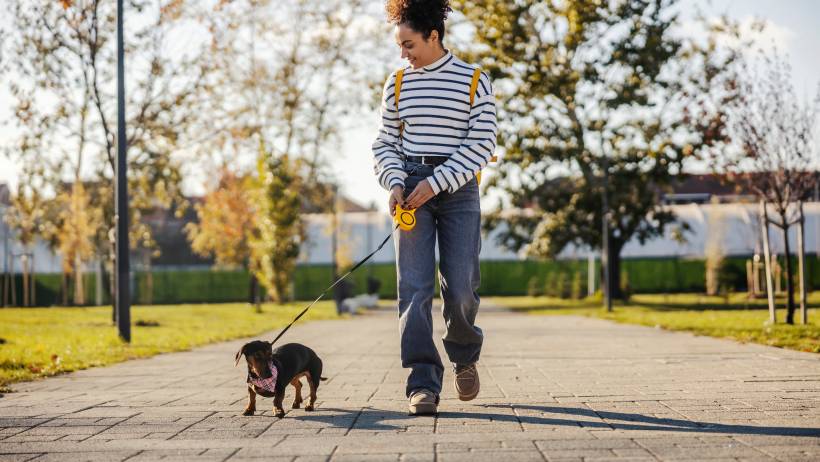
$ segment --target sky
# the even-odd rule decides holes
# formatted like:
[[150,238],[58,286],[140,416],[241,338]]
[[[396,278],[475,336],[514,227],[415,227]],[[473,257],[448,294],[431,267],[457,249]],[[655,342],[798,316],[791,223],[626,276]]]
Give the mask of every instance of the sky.
[[[700,7],[709,17],[724,14],[745,24],[750,24],[755,18],[765,20],[767,25],[767,31],[763,41],[775,43],[783,53],[787,54],[792,67],[794,84],[799,96],[808,99],[815,95],[820,77],[820,61],[818,51],[820,44],[820,1],[812,0],[690,0],[682,2],[684,10],[693,11]],[[357,120],[346,121],[350,127],[343,136],[339,154],[333,161],[333,168],[341,185],[342,192],[354,200],[364,205],[375,204],[379,210],[387,210],[387,193],[378,184],[373,174],[372,159],[370,148],[378,130],[379,118],[378,110]],[[3,121],[9,117],[11,102],[5,90],[0,87],[0,144],[4,144],[14,133]],[[20,166],[0,155],[0,182],[15,185]],[[184,182],[185,194],[200,195],[205,191],[201,179],[191,178]],[[491,194],[482,198],[483,207],[493,206],[498,196]],[[386,46],[393,46],[393,36],[385,36]],[[403,64],[397,55],[395,62],[397,68]],[[492,175],[491,167],[485,175]]]

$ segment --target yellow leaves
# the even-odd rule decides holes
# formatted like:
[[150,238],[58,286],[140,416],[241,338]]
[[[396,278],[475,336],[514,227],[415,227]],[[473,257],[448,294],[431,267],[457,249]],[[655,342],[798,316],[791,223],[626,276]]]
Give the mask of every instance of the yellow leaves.
[[217,11],[221,10],[222,8],[226,6],[233,1],[231,0],[221,0],[214,6],[214,10]]
[[72,1],[70,0],[60,0],[60,3],[64,10],[65,8],[66,10],[72,6]]
[[93,238],[102,221],[102,211],[98,208],[92,206],[89,196],[81,181],[75,181],[71,186],[71,190],[60,192],[55,199],[55,204],[59,211],[56,220],[52,220],[51,226],[46,233],[51,235],[57,243],[57,249],[62,257],[63,270],[69,274],[73,273],[82,262],[88,261],[94,254]]
[[293,160],[285,153],[277,157],[265,149],[264,144],[260,142],[258,165],[259,177],[255,183],[254,231],[250,244],[250,261],[260,282],[274,300],[281,300],[287,293],[290,279],[303,235],[300,217],[301,203],[301,179],[297,161]]
[[223,266],[243,266],[249,257],[249,241],[253,228],[253,200],[248,181],[245,177],[234,175],[226,169],[222,171],[218,188],[206,195],[202,203],[195,206],[200,224],[188,224],[186,231],[194,252],[203,256],[213,256],[217,264]]
[[160,7],[160,13],[164,19],[173,20],[179,19],[182,15],[184,8],[184,0],[172,0]]
[[580,16],[577,10],[573,8],[569,7],[566,12],[566,17],[568,24],[568,31],[570,35],[574,35],[578,33],[583,27],[580,20]]

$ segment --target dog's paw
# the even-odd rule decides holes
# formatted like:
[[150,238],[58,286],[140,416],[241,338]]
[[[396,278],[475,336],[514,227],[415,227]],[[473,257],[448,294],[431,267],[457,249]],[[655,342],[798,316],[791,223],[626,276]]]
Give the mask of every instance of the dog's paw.
[[253,416],[255,412],[255,409],[245,409],[242,414],[244,416]]
[[285,413],[283,409],[274,409],[274,413],[276,417],[281,419],[282,418],[285,416]]
[[292,409],[299,409],[301,406],[301,402],[294,402],[292,405]]
[[310,412],[315,410],[314,406],[313,405],[309,405],[305,407],[305,411],[306,411]]

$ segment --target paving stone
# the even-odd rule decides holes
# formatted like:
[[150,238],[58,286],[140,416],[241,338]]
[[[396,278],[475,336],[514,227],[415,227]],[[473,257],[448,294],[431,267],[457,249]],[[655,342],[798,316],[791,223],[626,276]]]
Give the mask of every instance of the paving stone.
[[40,456],[42,454],[38,454],[0,454],[0,462],[23,462],[31,460]]
[[[245,339],[15,385],[16,392],[0,396],[0,461],[56,460],[207,461],[461,461],[646,461],[651,460],[820,461],[820,362],[816,355],[577,317],[529,316],[485,306],[477,319],[487,335],[479,366],[482,388],[479,398],[467,403],[457,400],[452,389],[452,371],[447,367],[438,417],[408,417],[404,385],[406,374],[399,362],[395,311],[377,311],[348,320],[311,322],[293,327],[286,340],[310,345],[323,359],[327,381],[319,385],[317,411],[289,410],[282,420],[272,415],[272,400],[259,397],[255,417],[240,416],[247,397],[243,368],[233,368],[233,355]],[[440,352],[441,320],[434,316]],[[289,388],[285,403],[292,401],[294,392]]]
[[518,451],[508,450],[506,451],[475,451],[455,453],[440,453],[437,460],[445,462],[473,462],[477,460],[514,462],[540,462],[544,461],[544,456],[536,450],[528,451]]
[[64,462],[71,459],[71,462],[101,462],[124,461],[136,455],[138,451],[108,451],[88,452],[76,451],[69,454],[63,453],[54,453],[44,454],[32,460],[38,462]]

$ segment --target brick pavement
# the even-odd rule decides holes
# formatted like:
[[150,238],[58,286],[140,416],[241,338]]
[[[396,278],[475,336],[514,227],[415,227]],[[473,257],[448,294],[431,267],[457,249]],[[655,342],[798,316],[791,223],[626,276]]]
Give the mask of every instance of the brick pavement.
[[377,311],[351,320],[313,322],[293,327],[284,340],[306,343],[321,355],[329,381],[321,384],[317,411],[292,410],[281,420],[272,417],[270,399],[259,399],[257,416],[239,417],[245,401],[244,367],[233,368],[233,357],[240,340],[16,385],[17,392],[0,397],[0,461],[94,460],[299,461],[520,461],[791,460],[820,461],[820,356],[578,317],[528,316],[486,307],[478,319],[488,336],[480,366],[482,392],[477,400],[466,404],[455,399],[448,370],[439,417],[407,417],[403,388],[405,374],[398,360],[397,322],[393,311]]

